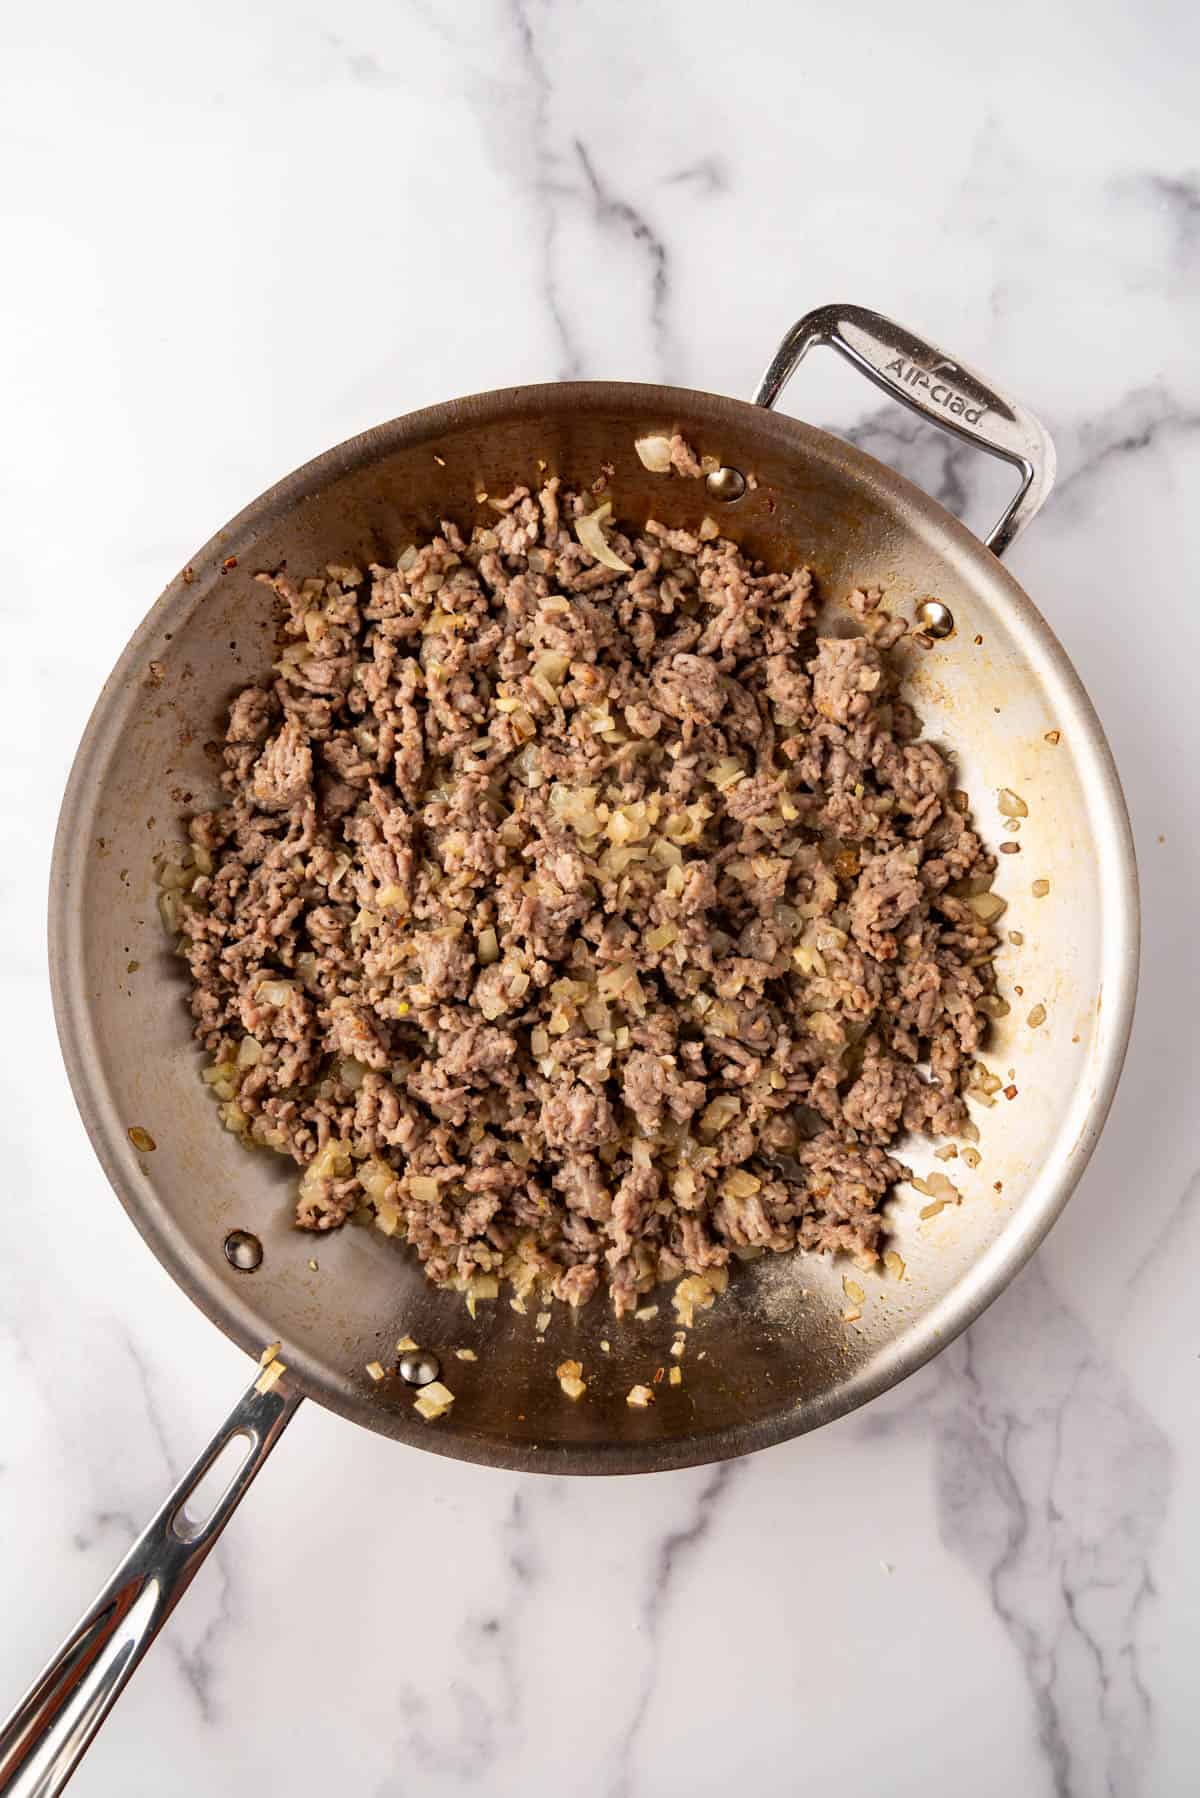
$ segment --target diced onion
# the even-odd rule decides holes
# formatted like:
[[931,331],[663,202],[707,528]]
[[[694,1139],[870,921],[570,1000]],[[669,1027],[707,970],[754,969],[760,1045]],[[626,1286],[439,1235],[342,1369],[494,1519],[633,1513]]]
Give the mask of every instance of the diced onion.
[[261,981],[255,992],[256,997],[275,1008],[280,1008],[287,1004],[290,996],[296,985],[294,981],[283,979]]
[[700,1135],[713,1138],[741,1113],[741,1101],[732,1095],[719,1094],[706,1108],[700,1119]]
[[727,1271],[722,1268],[711,1268],[704,1274],[694,1274],[687,1276],[677,1284],[671,1301],[682,1324],[691,1327],[696,1310],[706,1310],[711,1307],[718,1292],[723,1291],[727,1282]]
[[569,655],[561,652],[548,651],[539,655],[532,668],[532,674],[535,679],[548,683],[552,688],[557,688],[568,668],[570,659]]
[[623,573],[632,572],[632,565],[623,561],[608,544],[603,534],[603,527],[611,515],[612,509],[611,502],[606,501],[594,513],[582,515],[575,522],[576,535],[581,546],[600,563],[616,572]]
[[724,791],[739,783],[745,777],[745,770],[735,758],[722,758],[710,769],[707,777],[719,790]]
[[392,1169],[382,1162],[372,1157],[360,1163],[357,1169],[358,1178],[369,1199],[378,1206],[383,1204],[395,1182],[396,1177]]
[[455,1396],[441,1381],[434,1381],[422,1388],[414,1402],[414,1407],[426,1421],[433,1421],[444,1415],[455,1402]]
[[927,1196],[940,1199],[943,1204],[961,1204],[961,1194],[945,1174],[935,1171],[929,1174],[926,1179],[914,1178],[910,1182],[917,1191]]
[[566,1396],[577,1401],[586,1390],[586,1383],[581,1377],[583,1371],[581,1363],[575,1360],[566,1360],[557,1366],[556,1373],[560,1386]]
[[260,1394],[266,1394],[276,1385],[286,1370],[286,1364],[276,1358],[265,1366],[255,1382],[255,1390]]
[[644,467],[651,473],[660,474],[668,473],[671,468],[671,443],[669,437],[660,435],[650,435],[645,437],[635,440],[635,450]]
[[1007,902],[994,892],[985,892],[967,897],[966,904],[984,923],[990,923],[1003,914],[1007,907]]
[[493,927],[488,926],[481,931],[477,939],[477,953],[480,964],[486,966],[495,963],[499,958],[499,949],[496,931]]

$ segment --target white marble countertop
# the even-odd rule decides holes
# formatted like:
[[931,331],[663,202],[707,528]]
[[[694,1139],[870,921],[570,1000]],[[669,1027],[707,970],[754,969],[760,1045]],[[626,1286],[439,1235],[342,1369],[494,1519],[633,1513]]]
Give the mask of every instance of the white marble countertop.
[[[80,727],[117,650],[167,578],[244,501],[316,451],[384,417],[465,391],[570,374],[658,378],[747,396],[782,328],[811,304],[855,299],[923,329],[1029,402],[1057,437],[1060,486],[1010,563],[1068,646],[1109,730],[1135,820],[1145,900],[1145,968],[1133,1045],[1115,1112],[1082,1187],[1035,1262],[964,1340],[884,1401],[815,1436],[717,1470],[578,1484],[498,1474],[406,1452],[307,1406],[90,1753],[80,1794],[573,1792],[582,1798],[719,1792],[1177,1798],[1200,1781],[1198,1316],[1193,1287],[1200,1228],[1196,957],[1200,434],[1200,210],[1193,9],[1053,1],[973,13],[945,0],[667,4],[210,1],[203,9],[63,3],[10,11],[3,28],[0,352],[5,368],[0,953],[11,1054],[0,1069],[8,1223],[0,1274],[0,1711],[18,1695],[241,1387],[248,1364],[169,1283],[110,1195],[74,1111],[56,1049],[44,963],[44,882],[58,798]],[[998,507],[997,471],[909,421],[824,357],[789,390],[788,405],[897,461],[980,527]]]

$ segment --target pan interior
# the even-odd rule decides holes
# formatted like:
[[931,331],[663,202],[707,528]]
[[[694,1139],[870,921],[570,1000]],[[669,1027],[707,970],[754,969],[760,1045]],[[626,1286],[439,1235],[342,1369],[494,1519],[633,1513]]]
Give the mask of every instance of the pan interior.
[[[968,532],[901,478],[824,433],[737,402],[671,388],[574,383],[478,396],[392,422],[323,456],[255,502],[203,550],[157,602],[107,683],[80,748],[61,815],[51,898],[52,970],[60,1035],[81,1112],[112,1184],[156,1254],[219,1326],[252,1352],[273,1339],[311,1395],[372,1428],[444,1453],[509,1467],[575,1472],[634,1471],[707,1461],[784,1439],[865,1401],[935,1352],[996,1293],[1041,1237],[1080,1175],[1111,1098],[1127,1036],[1136,968],[1136,898],[1128,821],[1101,728],[1061,649],[1022,590]],[[834,608],[853,584],[882,584],[889,608],[909,614],[930,598],[950,610],[953,634],[904,654],[926,733],[953,750],[985,839],[1002,841],[998,790],[1013,789],[1028,806],[1017,855],[1002,857],[996,889],[1009,901],[999,975],[1013,1011],[994,1028],[986,1059],[1018,1096],[979,1112],[981,1166],[949,1165],[964,1202],[922,1221],[926,1199],[905,1186],[889,1214],[905,1277],[865,1275],[804,1256],[766,1257],[737,1267],[728,1293],[690,1332],[681,1387],[662,1382],[651,1410],[628,1408],[625,1393],[667,1366],[675,1319],[665,1290],[654,1319],[616,1323],[600,1298],[578,1315],[556,1306],[544,1343],[503,1298],[470,1319],[460,1297],[432,1290],[405,1248],[356,1226],[318,1238],[291,1228],[294,1169],[272,1155],[246,1152],[219,1127],[188,1027],[183,966],[169,953],[155,907],[154,857],[177,838],[176,817],[216,793],[211,746],[230,696],[271,660],[270,593],[252,578],[259,569],[387,560],[449,515],[468,527],[484,509],[477,496],[536,479],[540,467],[587,484],[606,463],[617,516],[693,526],[707,510],[739,544],[777,566],[807,561]],[[649,475],[633,450],[637,436],[671,430],[754,480],[735,504],[711,499],[700,482]],[[424,1424],[399,1378],[374,1383],[364,1370],[406,1334],[435,1349],[458,1402],[441,1422]],[[239,1270],[222,1250],[235,1228],[262,1242],[261,1265]],[[571,1404],[553,1373],[566,1355],[584,1362],[587,1398]],[[867,1291],[860,1319],[845,1321],[844,1271]],[[900,1154],[919,1172],[936,1166],[929,1145],[906,1144]],[[138,1126],[157,1144],[149,1153],[129,1140]]]

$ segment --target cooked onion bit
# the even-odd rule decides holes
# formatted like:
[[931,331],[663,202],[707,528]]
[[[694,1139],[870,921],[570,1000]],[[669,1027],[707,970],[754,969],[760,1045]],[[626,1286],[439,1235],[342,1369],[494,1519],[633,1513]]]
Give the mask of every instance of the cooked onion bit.
[[605,502],[593,513],[579,515],[575,527],[579,543],[600,563],[618,573],[632,573],[632,565],[623,561],[609,545],[603,533],[603,528],[609,521],[612,511],[611,502]]

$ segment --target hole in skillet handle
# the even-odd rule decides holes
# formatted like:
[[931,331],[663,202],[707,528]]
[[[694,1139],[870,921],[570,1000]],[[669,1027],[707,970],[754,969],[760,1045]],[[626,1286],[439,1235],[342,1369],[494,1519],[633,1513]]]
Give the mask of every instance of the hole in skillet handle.
[[248,1431],[239,1431],[226,1442],[191,1489],[171,1519],[171,1531],[181,1542],[192,1543],[203,1534],[255,1448],[255,1440]]

